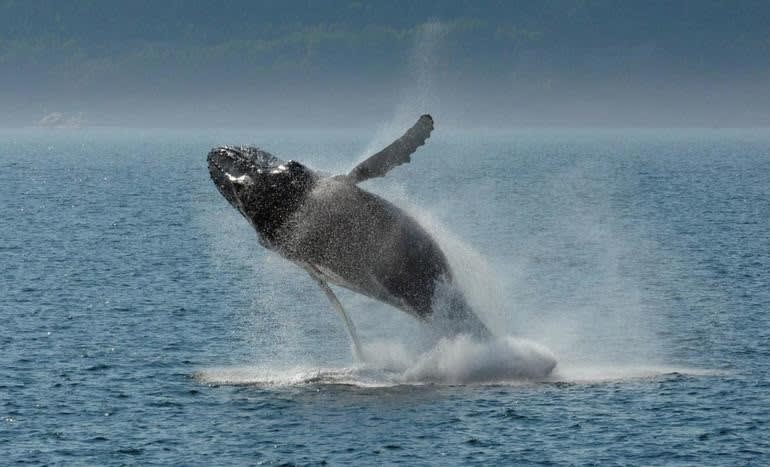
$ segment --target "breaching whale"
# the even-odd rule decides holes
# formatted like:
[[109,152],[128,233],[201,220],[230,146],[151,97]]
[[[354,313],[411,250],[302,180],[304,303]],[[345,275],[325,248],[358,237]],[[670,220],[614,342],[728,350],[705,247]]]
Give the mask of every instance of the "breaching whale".
[[426,142],[434,128],[431,115],[423,115],[403,136],[356,166],[347,175],[325,176],[295,161],[283,161],[258,148],[225,146],[212,149],[207,156],[210,176],[220,192],[255,228],[260,243],[305,269],[320,286],[347,324],[358,353],[360,349],[353,325],[328,283],[343,287],[389,304],[421,320],[435,322],[437,313],[442,316],[440,329],[451,334],[466,333],[479,337],[488,337],[491,333],[473,311],[454,282],[454,276],[445,255],[435,240],[415,219],[390,202],[359,187],[360,182],[384,175],[396,166],[409,162],[411,154]]

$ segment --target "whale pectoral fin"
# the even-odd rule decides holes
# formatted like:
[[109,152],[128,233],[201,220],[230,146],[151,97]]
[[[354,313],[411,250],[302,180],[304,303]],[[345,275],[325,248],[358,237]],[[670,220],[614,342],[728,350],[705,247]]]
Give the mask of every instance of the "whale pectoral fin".
[[314,266],[307,263],[301,264],[318,285],[319,285],[342,319],[344,323],[353,344],[355,355],[359,361],[364,361],[362,349],[354,324],[348,315],[332,290],[324,280],[320,271]]
[[356,166],[345,178],[350,182],[354,184],[371,178],[382,177],[390,170],[399,165],[410,162],[410,155],[415,152],[418,147],[424,145],[434,128],[432,116],[426,114],[421,116],[415,124],[401,137],[380,151]]

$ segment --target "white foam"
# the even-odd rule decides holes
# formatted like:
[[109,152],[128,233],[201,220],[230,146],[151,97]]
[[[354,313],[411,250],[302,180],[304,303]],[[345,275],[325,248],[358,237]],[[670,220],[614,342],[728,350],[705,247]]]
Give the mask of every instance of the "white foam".
[[463,335],[450,338],[442,338],[431,348],[424,352],[412,352],[399,342],[377,341],[364,346],[365,362],[353,366],[340,368],[297,366],[287,368],[239,367],[204,369],[195,375],[202,382],[214,384],[272,386],[292,386],[312,384],[345,384],[369,387],[430,384],[503,384],[545,380],[556,365],[556,359],[547,349],[535,343],[508,337],[482,343]]
[[451,384],[484,383],[500,383],[542,379],[548,376],[556,365],[556,360],[549,350],[533,342],[508,337],[496,339],[489,342],[478,342],[463,335],[450,339],[444,338],[429,352],[419,358],[415,364],[404,372],[405,381],[446,383]]
[[576,384],[600,384],[657,381],[663,378],[675,375],[694,377],[718,377],[726,375],[724,371],[683,367],[590,367],[560,368],[547,377],[539,378],[521,378],[520,367],[498,360],[496,365],[467,366],[468,359],[463,359],[459,365],[455,363],[447,365],[445,358],[431,358],[405,372],[363,365],[347,367],[322,367],[298,366],[283,368],[255,367],[246,366],[202,369],[193,376],[203,384],[283,388],[325,385],[342,385],[369,388],[382,388],[399,386],[444,385],[459,385],[464,384],[506,386],[565,383]]

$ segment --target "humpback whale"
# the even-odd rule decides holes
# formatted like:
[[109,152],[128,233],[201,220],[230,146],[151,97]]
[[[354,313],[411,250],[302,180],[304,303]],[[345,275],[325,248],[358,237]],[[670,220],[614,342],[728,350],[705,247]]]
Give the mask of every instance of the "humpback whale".
[[359,187],[360,182],[385,175],[396,166],[410,162],[410,157],[430,136],[435,124],[430,115],[423,115],[403,136],[356,166],[348,174],[325,176],[296,161],[284,161],[258,148],[223,146],[212,149],[208,155],[208,166],[211,178],[221,194],[246,218],[256,231],[260,244],[302,267],[319,285],[345,321],[359,357],[360,347],[353,325],[328,283],[340,286],[393,306],[423,321],[437,323],[436,314],[442,316],[440,329],[447,334],[465,333],[485,338],[491,333],[473,311],[454,282],[454,276],[445,255],[435,240],[416,220],[392,203]]

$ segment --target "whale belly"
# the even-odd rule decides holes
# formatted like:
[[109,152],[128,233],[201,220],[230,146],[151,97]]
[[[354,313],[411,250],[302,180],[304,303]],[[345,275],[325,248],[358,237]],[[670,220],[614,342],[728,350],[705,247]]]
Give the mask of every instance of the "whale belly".
[[279,251],[293,261],[311,263],[327,281],[390,304],[418,317],[425,318],[431,313],[433,297],[437,281],[452,278],[445,256],[432,238],[414,219],[387,201],[353,185],[325,179],[309,196],[303,206],[284,227],[280,237]]

